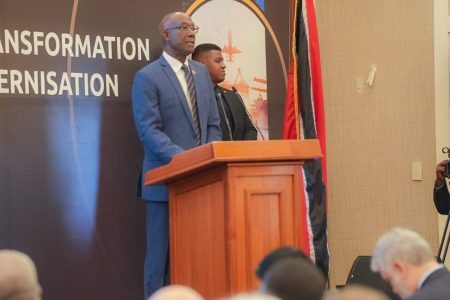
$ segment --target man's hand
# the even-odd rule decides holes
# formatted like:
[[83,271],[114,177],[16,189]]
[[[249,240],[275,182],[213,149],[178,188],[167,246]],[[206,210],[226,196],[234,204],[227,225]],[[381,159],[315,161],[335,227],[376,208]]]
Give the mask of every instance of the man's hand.
[[449,159],[447,160],[441,161],[436,167],[436,175],[435,186],[440,186],[444,184],[445,184],[445,165],[450,161]]

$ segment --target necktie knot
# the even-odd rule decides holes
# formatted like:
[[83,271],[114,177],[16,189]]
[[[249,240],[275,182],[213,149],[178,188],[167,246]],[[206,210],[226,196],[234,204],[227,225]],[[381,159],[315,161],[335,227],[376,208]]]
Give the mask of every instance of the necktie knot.
[[183,64],[182,67],[181,67],[185,74],[185,76],[189,74],[190,73],[190,69],[189,68],[186,64]]

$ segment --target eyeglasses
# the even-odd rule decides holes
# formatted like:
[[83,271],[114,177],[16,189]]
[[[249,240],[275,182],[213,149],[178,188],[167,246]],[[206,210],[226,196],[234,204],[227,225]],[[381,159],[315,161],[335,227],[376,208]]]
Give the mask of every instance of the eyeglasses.
[[167,28],[166,31],[177,29],[181,30],[185,32],[188,32],[186,31],[191,30],[195,32],[193,33],[197,33],[199,29],[199,27],[194,25],[183,24],[181,25],[176,26],[169,28]]

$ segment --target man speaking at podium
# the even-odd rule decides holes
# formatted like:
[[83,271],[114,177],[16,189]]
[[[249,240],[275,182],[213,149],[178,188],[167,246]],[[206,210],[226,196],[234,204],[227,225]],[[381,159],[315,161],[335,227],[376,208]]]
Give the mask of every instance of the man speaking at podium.
[[208,72],[202,64],[185,59],[193,52],[195,43],[195,35],[199,29],[187,14],[179,12],[167,14],[161,21],[159,27],[164,51],[160,58],[138,71],[134,79],[132,94],[133,113],[138,134],[144,146],[144,158],[142,172],[142,198],[147,202],[147,248],[144,271],[144,289],[146,298],[159,288],[168,283],[169,253],[168,193],[165,184],[156,184],[149,186],[144,186],[144,176],[146,172],[170,162],[174,155],[197,146],[221,139],[220,119],[218,114],[214,92]]
[[224,141],[237,140],[256,140],[257,136],[257,132],[246,110],[245,106],[237,92],[225,89],[217,85],[225,80],[225,66],[221,48],[214,44],[206,43],[197,46],[192,55],[192,59],[204,64],[207,68],[214,86],[222,131],[222,137]]

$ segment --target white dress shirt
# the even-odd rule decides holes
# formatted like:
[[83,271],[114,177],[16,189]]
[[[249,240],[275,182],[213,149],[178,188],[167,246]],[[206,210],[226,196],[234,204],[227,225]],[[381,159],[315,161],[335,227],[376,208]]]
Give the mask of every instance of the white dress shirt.
[[[183,63],[169,55],[167,52],[163,51],[163,56],[166,60],[172,69],[175,73],[180,83],[187,100],[188,105],[192,114],[192,105],[188,89],[186,80],[183,69],[182,70]],[[186,59],[186,61],[184,62],[184,66],[185,64],[189,69],[189,66]]]

